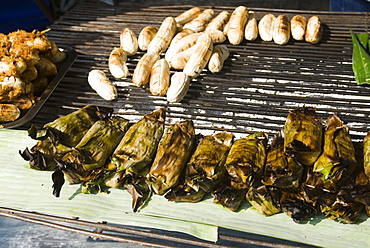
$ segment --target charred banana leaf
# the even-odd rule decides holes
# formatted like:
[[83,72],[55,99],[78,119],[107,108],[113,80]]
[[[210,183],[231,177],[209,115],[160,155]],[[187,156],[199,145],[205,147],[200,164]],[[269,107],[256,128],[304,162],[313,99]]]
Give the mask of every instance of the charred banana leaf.
[[354,147],[349,134],[348,129],[338,117],[338,116],[334,114],[328,117],[325,128],[324,137],[324,143],[323,152],[315,163],[313,171],[322,175],[324,180],[329,180],[340,183],[346,181],[351,175],[356,165],[356,160]]
[[365,174],[370,178],[370,132],[368,132],[363,141],[363,149],[362,147],[363,153],[363,162]]
[[19,152],[25,160],[29,162],[31,168],[39,170],[55,170],[57,166],[55,159],[60,158],[73,147],[76,146],[92,125],[98,120],[106,117],[111,114],[112,110],[111,108],[105,108],[89,105],[60,118],[59,118],[45,125],[42,129],[32,126],[28,131],[30,137],[37,140],[36,144],[30,149],[26,148],[23,152]]
[[181,176],[183,176],[185,167],[191,155],[195,141],[195,132],[193,123],[190,119],[185,121],[181,121],[171,125],[166,129],[160,141],[156,155],[147,177],[147,181],[151,190],[156,194],[161,195],[165,193],[171,188],[177,186],[180,182]]
[[337,200],[330,206],[326,206],[321,209],[322,212],[325,217],[326,218],[331,219],[350,224],[352,224],[356,223],[360,215],[362,210],[364,209],[364,205],[360,203],[356,202],[348,202],[341,200]]
[[226,132],[220,132],[213,135],[205,135],[200,141],[186,166],[185,173],[185,182],[170,190],[165,196],[169,201],[180,201],[197,202],[203,199],[204,195],[213,191],[215,187],[223,178],[226,175],[224,166],[228,152],[233,142],[234,136],[233,134]]
[[225,181],[217,186],[215,190],[212,192],[213,198],[214,196],[213,202],[222,206],[234,212],[237,212],[240,208],[241,204],[246,200],[246,194],[248,190],[248,188],[240,188],[236,189],[232,187],[231,188],[230,181]]
[[266,160],[266,156],[267,136],[264,132],[259,132],[240,139],[236,140],[231,147],[228,155],[226,160],[225,167],[227,172],[231,179],[231,187],[236,189],[249,188],[255,180],[259,180],[262,175]]
[[[111,155],[127,130],[129,121],[123,118],[116,117],[114,118],[106,119],[97,121],[89,130],[73,150],[65,154],[61,160],[58,160],[58,164],[59,168],[53,173],[57,174],[61,174],[57,171],[61,170],[67,178],[68,182],[71,184],[81,183],[90,179],[89,176],[95,169],[99,169],[107,164],[109,156]],[[54,187],[62,188],[57,186],[58,180],[54,181]]]
[[131,126],[115,150],[111,159],[112,163],[116,164],[118,170],[128,170],[132,172],[139,173],[148,168],[152,162],[159,142],[164,130],[165,108],[161,108],[151,113],[146,115],[139,121]]
[[291,157],[285,155],[284,139],[280,131],[277,136],[273,140],[267,155],[266,165],[262,179],[263,183],[267,185],[279,188],[286,190],[297,190],[301,184],[304,168],[305,167]]
[[312,166],[319,156],[321,152],[322,148],[322,139],[323,133],[322,120],[317,116],[315,108],[307,107],[300,107],[290,112],[287,117],[284,127],[284,144],[286,151],[287,155],[293,157],[297,161],[303,165]]
[[281,190],[277,188],[260,184],[261,185],[250,187],[246,195],[246,198],[252,206],[253,206],[260,212],[266,216],[270,216],[278,213],[281,212],[280,200],[281,196]]
[[314,206],[309,202],[307,202],[303,192],[283,192],[280,201],[282,209],[283,212],[293,219],[293,221],[297,223],[301,223],[313,217],[317,212],[318,211],[316,207]]

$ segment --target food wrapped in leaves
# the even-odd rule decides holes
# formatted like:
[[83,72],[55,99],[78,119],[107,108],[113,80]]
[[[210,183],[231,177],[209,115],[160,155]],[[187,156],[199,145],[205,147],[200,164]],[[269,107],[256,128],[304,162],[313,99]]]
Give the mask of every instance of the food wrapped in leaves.
[[283,212],[293,219],[293,221],[297,223],[301,223],[313,217],[317,212],[318,211],[316,207],[312,205],[312,203],[306,201],[306,199],[303,192],[284,192],[283,190],[282,195],[280,201]]
[[322,125],[321,120],[316,113],[315,109],[310,107],[300,107],[290,112],[287,117],[284,127],[284,145],[288,156],[292,156],[297,161],[304,165],[311,166],[316,161],[320,154],[322,149],[322,139],[323,129]]
[[[107,164],[109,156],[112,154],[128,128],[129,121],[123,118],[117,117],[101,120],[94,123],[94,124],[76,146],[74,149],[64,155],[62,159],[58,160],[58,164],[59,168],[53,173],[60,174],[58,171],[62,171],[67,178],[70,184],[80,183],[89,180],[88,176],[96,170]],[[54,182],[54,187],[58,187],[58,179],[57,182]],[[59,195],[59,192],[53,192],[58,195]]]
[[112,110],[111,108],[106,108],[89,105],[62,117],[58,118],[52,122],[45,124],[41,130],[34,126],[31,127],[28,131],[30,137],[37,140],[37,142],[29,151],[27,147],[21,154],[24,159],[28,161],[32,169],[45,170],[54,170],[57,166],[55,160],[56,158],[60,158],[73,147],[77,145],[85,134],[96,121],[105,117],[111,114]]
[[284,140],[280,131],[277,136],[273,140],[267,155],[266,165],[262,179],[263,183],[267,185],[279,188],[286,190],[296,190],[300,186],[304,170],[304,166],[302,165],[291,157],[285,154]]
[[129,192],[132,197],[132,210],[135,212],[139,211],[146,204],[150,198],[152,194],[152,192],[150,189],[145,176],[139,174],[126,171],[126,172],[123,178],[123,187]]
[[253,206],[260,212],[266,216],[270,216],[278,213],[281,212],[280,200],[281,194],[281,190],[277,188],[261,184],[257,184],[250,187],[246,195],[246,198],[252,206]]
[[263,172],[266,160],[267,135],[262,132],[258,132],[260,133],[255,133],[243,138],[236,140],[231,147],[228,155],[226,161],[225,165],[227,172],[231,179],[231,186],[236,189],[249,188],[252,184],[254,180],[259,180]]
[[222,180],[226,172],[224,166],[228,152],[233,142],[234,136],[233,134],[226,132],[219,132],[219,133],[204,136],[200,141],[186,166],[185,173],[185,182],[170,190],[165,196],[168,200],[175,201],[180,201],[197,202],[203,199],[204,195],[213,191],[214,187]]
[[[248,190],[248,188],[240,188],[236,189],[231,186],[230,184],[230,180],[225,180],[225,181],[218,185],[212,193],[212,194],[214,198],[213,202],[217,204],[219,204],[228,209],[234,212],[238,211],[239,210],[241,205],[246,199],[246,194]],[[230,179],[230,176],[226,178]]]
[[363,141],[363,162],[365,174],[370,178],[370,132],[368,132]]
[[329,180],[340,183],[346,181],[351,175],[356,165],[355,150],[348,131],[348,127],[344,125],[337,115],[334,114],[328,117],[325,128],[324,137],[324,145],[323,152],[314,164],[314,169],[312,170],[316,173],[319,173],[323,176],[324,180]]
[[193,147],[195,142],[195,132],[193,123],[190,119],[185,121],[181,121],[171,125],[166,129],[160,141],[156,155],[153,163],[147,176],[147,181],[152,191],[157,194],[162,195],[167,192],[171,188],[177,186],[180,182],[180,180],[183,175],[185,167],[193,151]]
[[145,169],[148,169],[154,158],[158,144],[162,136],[164,130],[165,108],[161,108],[151,113],[146,115],[139,121],[131,126],[113,153],[111,160],[116,165],[118,170],[128,170],[137,173],[141,172]]

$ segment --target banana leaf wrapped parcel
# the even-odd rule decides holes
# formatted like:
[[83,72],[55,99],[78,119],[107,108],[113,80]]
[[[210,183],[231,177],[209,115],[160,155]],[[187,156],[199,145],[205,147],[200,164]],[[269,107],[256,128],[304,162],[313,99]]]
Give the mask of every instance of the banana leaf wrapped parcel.
[[298,223],[302,223],[310,219],[318,212],[318,208],[313,205],[310,201],[307,201],[307,199],[303,191],[291,192],[283,191],[280,200],[281,207],[283,212],[288,216],[291,217],[294,222]]
[[72,147],[76,146],[89,129],[97,120],[105,118],[112,113],[113,109],[109,108],[93,106],[94,105],[88,105],[65,116],[58,118],[51,122],[44,125],[42,129],[33,126],[28,130],[29,136],[37,141],[35,145],[30,150],[27,148],[22,152],[20,152],[21,156],[27,161],[29,161],[30,166],[32,169],[53,171],[58,167],[55,161],[56,158],[60,158],[66,153],[71,150]]
[[315,108],[309,107],[299,107],[288,114],[286,121],[283,128],[284,130],[284,144],[286,151],[287,155],[293,157],[297,161],[302,164],[308,166],[312,166],[317,159],[321,153],[322,147],[322,142],[323,130],[322,121],[320,117],[316,114]]
[[201,201],[206,194],[212,192],[216,185],[221,182],[221,181],[226,174],[226,171],[224,166],[228,152],[233,142],[234,135],[228,132],[217,132],[219,133],[204,136],[200,141],[186,166],[184,183],[172,188],[165,196],[165,198],[171,201],[180,201],[197,202]]
[[259,183],[263,172],[266,160],[266,152],[268,137],[264,132],[258,132],[236,140],[232,145],[226,159],[225,166],[227,175],[224,181],[216,187],[212,194],[214,197],[214,202],[222,205],[232,211],[238,211],[239,208],[242,202],[246,200],[246,194],[251,186],[255,183]]
[[364,138],[363,143],[363,149],[362,147],[363,153],[363,159],[364,171],[366,175],[370,178],[370,130]]
[[272,142],[267,154],[267,158],[265,167],[262,179],[263,184],[266,185],[286,190],[296,190],[300,187],[304,171],[304,166],[290,156],[286,156],[285,151],[284,143],[284,139],[281,132],[279,132]]
[[146,174],[152,162],[156,152],[158,144],[163,134],[165,126],[165,108],[161,108],[149,114],[144,115],[144,117],[129,128],[112,155],[111,162],[117,166],[117,170],[128,170],[132,172]]
[[351,175],[354,170],[357,163],[356,161],[355,150],[349,134],[348,127],[344,125],[337,115],[333,114],[327,118],[324,135],[324,144],[322,153],[314,164],[313,171],[322,175],[324,180],[329,180],[340,183],[345,182]]
[[[59,168],[54,172],[57,176],[61,170],[67,178],[70,184],[74,184],[81,183],[87,180],[89,175],[90,174],[109,163],[109,158],[121,140],[128,128],[129,121],[123,118],[117,117],[112,117],[95,122],[93,126],[88,131],[77,145],[69,152],[64,155],[58,162]],[[54,188],[59,188],[60,181],[57,180],[58,183],[54,183]],[[59,192],[54,192],[58,195],[59,195]]]
[[170,189],[178,185],[183,175],[186,164],[189,160],[194,148],[195,140],[195,133],[193,121],[189,120],[180,121],[167,127],[159,143],[157,152],[154,159],[153,163],[147,176],[147,182],[152,192],[159,195],[163,195]]
[[246,198],[250,204],[258,210],[258,211],[266,216],[270,216],[278,213],[281,212],[281,206],[280,201],[282,190],[275,187],[264,185],[261,182],[259,185],[255,184],[249,188],[247,193],[246,194]]

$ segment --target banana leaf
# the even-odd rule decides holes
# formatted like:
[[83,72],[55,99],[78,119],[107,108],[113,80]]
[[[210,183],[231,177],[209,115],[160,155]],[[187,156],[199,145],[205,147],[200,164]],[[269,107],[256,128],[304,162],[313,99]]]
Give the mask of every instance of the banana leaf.
[[61,158],[66,153],[70,151],[72,147],[76,146],[78,143],[90,128],[96,121],[105,117],[111,114],[112,110],[111,108],[105,108],[89,105],[62,117],[58,118],[52,122],[45,124],[43,128],[39,128],[33,125],[31,127],[28,131],[29,136],[37,141],[35,145],[29,150],[27,147],[22,153],[20,150],[20,155],[27,161],[32,169],[53,171],[58,167],[54,159]]
[[363,153],[363,162],[365,174],[369,177],[370,177],[370,133],[369,131],[365,137],[364,136],[363,145],[363,149],[362,147]]
[[204,136],[200,141],[186,166],[185,173],[185,182],[170,190],[165,196],[169,201],[179,201],[198,202],[203,199],[204,195],[213,191],[216,185],[222,180],[225,175],[225,166],[224,166],[228,152],[233,142],[234,136],[233,134],[226,132],[219,132],[219,133]]
[[287,155],[293,157],[297,161],[302,164],[308,166],[312,166],[319,156],[321,152],[322,146],[322,138],[323,132],[322,121],[316,113],[315,107],[300,107],[290,112],[287,117],[285,124],[283,128],[284,132],[284,144],[286,151]]
[[[157,147],[164,130],[165,108],[161,108],[157,110],[145,115],[141,120],[131,126],[124,136],[112,155],[111,162],[116,165],[118,170],[128,170],[132,172],[139,173],[144,170],[148,170],[156,153]],[[147,171],[142,173],[147,174]]]
[[235,212],[239,211],[241,205],[245,200],[246,202],[246,194],[248,190],[248,188],[233,188],[231,185],[230,177],[226,177],[230,180],[226,180],[216,186],[215,190],[212,193],[213,199],[213,203],[221,205],[226,208],[233,212]]
[[311,219],[318,211],[318,209],[309,202],[307,202],[303,192],[300,191],[296,192],[285,192],[283,191],[280,201],[283,212],[291,218],[294,222],[298,223],[302,223],[306,221]]
[[320,156],[315,163],[313,167],[313,172],[322,174],[323,180],[330,180],[338,183],[345,182],[351,175],[355,168],[357,163],[356,159],[354,146],[350,137],[348,127],[344,125],[337,115],[333,114],[334,115],[329,116],[326,122],[324,136],[324,143],[323,152]]
[[106,119],[97,121],[93,125],[73,150],[65,154],[62,159],[58,160],[57,159],[58,167],[53,174],[54,189],[53,194],[59,196],[61,188],[64,182],[61,178],[61,170],[70,184],[75,184],[89,181],[89,175],[94,172],[94,170],[102,169],[103,166],[107,165],[109,161],[109,157],[117,146],[128,128],[129,121],[123,118],[115,117]]
[[228,155],[226,159],[225,167],[228,174],[231,179],[231,187],[236,189],[249,188],[255,180],[259,180],[262,175],[264,168],[266,160],[267,135],[263,132],[259,132],[247,136],[243,138],[236,140],[231,147]]
[[166,129],[159,143],[157,152],[154,159],[153,163],[147,176],[147,182],[150,188],[155,194],[162,195],[166,193],[170,189],[178,185],[181,181],[181,177],[183,177],[186,164],[189,160],[194,148],[195,140],[195,135],[194,124],[190,119],[185,121],[181,121],[171,125]]
[[252,206],[256,208],[258,211],[266,216],[270,216],[278,213],[281,212],[280,197],[281,199],[281,190],[275,187],[268,186],[264,185],[262,183],[258,185],[257,184],[250,187],[246,195],[246,198]]
[[285,151],[284,143],[284,139],[281,132],[279,132],[272,142],[267,155],[266,165],[262,179],[263,184],[279,188],[286,190],[296,190],[300,187],[304,171],[304,166],[290,156],[286,156]]
[[368,46],[369,40],[369,34],[367,33],[355,34],[351,29],[350,31],[350,35],[351,33],[353,47],[352,60],[352,67],[356,81],[358,85],[366,84],[370,84],[370,61],[369,44]]

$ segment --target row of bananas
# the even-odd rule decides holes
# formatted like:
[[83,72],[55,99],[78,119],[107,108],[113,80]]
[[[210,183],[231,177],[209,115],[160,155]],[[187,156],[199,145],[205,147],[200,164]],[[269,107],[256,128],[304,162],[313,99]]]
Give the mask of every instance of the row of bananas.
[[[303,15],[296,15],[290,20],[283,14],[276,17],[272,14],[265,14],[258,23],[253,11],[249,11],[245,6],[238,6],[231,14],[227,11],[222,11],[216,15],[213,9],[206,9],[202,10],[198,7],[194,7],[175,17],[165,17],[159,28],[152,26],[147,26],[142,29],[138,38],[130,28],[124,28],[120,35],[120,48],[114,48],[110,54],[108,64],[111,75],[117,79],[127,78],[130,74],[126,64],[128,57],[136,54],[139,49],[146,52],[139,60],[132,74],[132,83],[139,87],[149,85],[150,92],[154,95],[167,97],[167,101],[171,103],[180,102],[186,94],[192,80],[199,76],[202,71],[208,66],[208,70],[213,73],[217,73],[221,71],[225,60],[230,56],[229,48],[223,43],[227,41],[233,45],[239,45],[243,40],[254,41],[259,35],[263,41],[273,41],[277,44],[284,45],[289,41],[291,36],[296,40],[304,40],[313,44],[317,43],[322,39],[323,29],[319,16],[313,16],[307,20]],[[88,81],[93,89],[103,98],[107,100],[113,100],[117,98],[117,91],[103,71],[92,70],[89,74]],[[175,70],[171,76],[171,69]]]
[[336,114],[330,115],[324,124],[313,107],[300,107],[289,112],[282,130],[273,139],[269,145],[267,133],[259,132],[237,138],[230,132],[221,131],[206,135],[196,134],[193,122],[189,120],[180,121],[165,127],[166,108],[160,108],[146,115],[139,121],[131,123],[127,119],[112,115],[112,109],[93,106],[89,105],[47,124],[42,128],[31,127],[28,134],[37,141],[33,147],[20,153],[32,169],[53,171],[53,194],[58,197],[66,178],[70,184],[81,184],[81,192],[95,194],[101,192],[109,192],[109,188],[126,189],[132,196],[132,208],[135,212],[146,205],[153,194],[161,195],[170,201],[200,202],[208,195],[213,195],[214,202],[232,211],[238,211],[242,203],[247,201],[264,215],[269,216],[283,212],[299,223],[310,219],[316,214],[321,213],[327,218],[347,223],[356,223],[363,210],[370,214],[370,131],[361,144],[353,143],[349,134],[349,129]]
[[47,38],[46,34],[47,30],[43,31],[39,31],[35,30],[31,32],[27,32],[23,30],[19,30],[6,34],[0,34],[0,122],[14,121],[20,117],[22,111],[31,108],[37,100],[37,96],[44,91],[48,84],[50,79],[57,74],[57,64],[65,60],[66,56],[65,52],[61,51],[55,43]]

